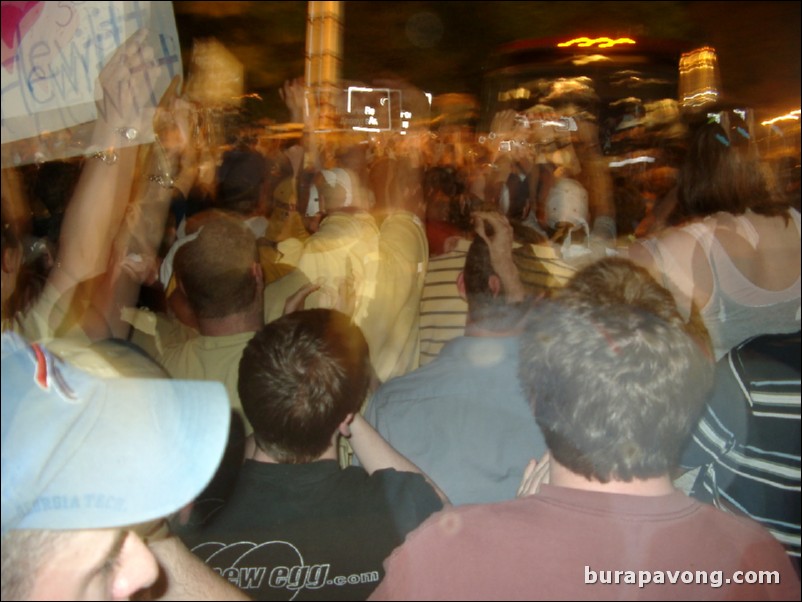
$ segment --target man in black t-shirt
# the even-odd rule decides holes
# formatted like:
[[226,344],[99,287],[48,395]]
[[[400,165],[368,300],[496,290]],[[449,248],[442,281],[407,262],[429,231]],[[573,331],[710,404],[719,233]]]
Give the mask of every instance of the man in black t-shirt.
[[[240,364],[239,393],[246,414],[254,428],[253,442],[232,494],[226,501],[207,499],[197,500],[190,523],[177,528],[190,549],[221,575],[254,598],[266,600],[366,599],[383,576],[382,562],[413,528],[448,501],[417,468],[386,443],[358,413],[372,380],[367,343],[359,328],[344,314],[332,310],[316,309],[292,313],[267,325],[246,347]],[[338,437],[347,436],[362,466],[341,469],[337,459]]]

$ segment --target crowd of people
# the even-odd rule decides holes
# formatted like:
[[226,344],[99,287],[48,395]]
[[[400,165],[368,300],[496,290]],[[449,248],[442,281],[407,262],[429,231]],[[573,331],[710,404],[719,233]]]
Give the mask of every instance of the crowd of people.
[[[610,173],[592,106],[572,96],[497,115],[486,137],[447,126],[378,133],[344,132],[272,137],[245,119],[230,121],[228,145],[213,148],[197,126],[197,108],[172,85],[156,105],[148,93],[150,56],[142,33],[124,44],[101,71],[99,90],[120,110],[96,120],[92,153],[78,160],[4,170],[2,246],[2,599],[11,599],[555,599],[800,599],[800,212],[776,190],[747,131],[737,121],[692,122],[680,168],[664,189],[673,209],[621,231],[619,183]],[[292,115],[299,115],[302,83],[287,82],[284,95]],[[46,220],[31,219],[33,204],[47,205]]]

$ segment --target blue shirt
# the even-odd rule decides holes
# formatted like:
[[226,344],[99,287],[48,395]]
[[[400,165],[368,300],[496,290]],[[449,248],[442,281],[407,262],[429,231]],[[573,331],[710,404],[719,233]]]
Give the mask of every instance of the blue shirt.
[[518,377],[519,337],[484,337],[462,336],[447,343],[435,360],[420,369],[389,381],[379,388],[368,406],[366,418],[392,446],[423,470],[447,495],[453,504],[497,502],[514,498],[529,459],[539,459],[546,451],[545,443],[530,406],[521,389]]

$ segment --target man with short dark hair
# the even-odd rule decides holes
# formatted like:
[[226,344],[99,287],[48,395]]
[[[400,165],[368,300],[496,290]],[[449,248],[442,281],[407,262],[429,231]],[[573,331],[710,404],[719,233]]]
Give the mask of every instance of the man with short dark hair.
[[664,320],[646,309],[619,302],[595,303],[591,295],[567,295],[543,303],[532,312],[521,341],[520,377],[550,451],[549,484],[542,485],[536,494],[503,503],[446,509],[414,532],[386,563],[387,575],[373,599],[711,599],[799,599],[799,581],[781,546],[757,524],[727,515],[675,491],[670,477],[711,384],[711,363],[704,349],[678,325]]
[[[230,581],[257,599],[277,599],[287,595],[298,599],[365,599],[381,579],[383,559],[424,519],[442,507],[442,499],[416,467],[398,454],[362,419],[358,411],[366,395],[372,376],[367,343],[359,328],[346,315],[333,310],[315,309],[291,313],[266,325],[247,345],[240,364],[239,390],[245,412],[253,426],[255,443],[242,467],[236,487],[226,502],[210,499],[197,501],[191,524],[176,528],[193,552]],[[347,437],[364,468],[338,466],[337,451],[340,436]]]

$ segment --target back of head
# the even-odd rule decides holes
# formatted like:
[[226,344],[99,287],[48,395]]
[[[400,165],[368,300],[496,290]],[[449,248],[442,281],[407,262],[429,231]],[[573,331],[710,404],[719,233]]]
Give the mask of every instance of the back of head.
[[357,201],[358,197],[355,187],[357,183],[355,174],[349,170],[339,167],[321,170],[316,179],[316,185],[320,198],[323,202],[323,211],[328,212],[351,207],[356,207],[360,205]]
[[717,123],[707,123],[698,127],[694,133],[680,173],[678,190],[679,208],[684,218],[703,217],[719,212],[727,212],[737,215],[743,214],[747,209],[766,215],[787,215],[787,206],[780,201],[758,157],[756,145],[752,142],[744,124],[735,123],[732,127],[726,129]]
[[464,190],[464,184],[457,169],[453,167],[438,165],[430,167],[425,171],[423,181],[423,189],[425,201],[429,202],[438,198],[453,199],[457,198]]
[[359,411],[367,393],[371,373],[367,343],[360,329],[352,323],[347,315],[329,309],[313,309],[291,313],[270,323],[248,343],[240,363],[238,389],[245,413],[253,427],[257,442],[262,449],[278,461],[288,463],[304,463],[317,459],[326,451],[338,426],[349,414]]
[[533,404],[536,418],[554,458],[573,472],[598,481],[644,479],[667,475],[676,465],[683,445],[703,406],[712,378],[712,365],[705,352],[673,319],[666,319],[646,309],[646,305],[615,300],[596,300],[578,293],[569,294],[542,303],[531,315],[522,340],[519,373],[524,390]]
[[549,228],[556,229],[560,224],[565,224],[574,229],[583,226],[587,227],[589,216],[589,204],[587,191],[579,182],[573,179],[564,177],[558,179],[549,191],[546,202],[546,218]]
[[174,258],[174,269],[190,304],[199,319],[221,318],[244,311],[252,305],[256,298],[258,284],[254,276],[253,269],[258,260],[256,240],[253,234],[243,222],[235,218],[219,217],[204,224],[197,238],[181,247]]
[[386,204],[388,210],[397,209],[409,211],[421,218],[425,218],[425,202],[423,194],[423,170],[407,157],[399,157],[391,161],[389,168],[388,196]]
[[459,199],[463,196],[466,187],[463,175],[455,166],[436,165],[426,169],[422,178],[422,190],[427,222],[446,222],[461,230],[470,230],[470,224],[465,222],[459,210]]
[[36,178],[32,186],[32,191],[35,197],[43,203],[52,216],[63,212],[68,201],[71,197],[81,172],[80,164],[74,161],[48,161],[40,166],[36,174]]
[[697,311],[692,312],[691,319],[687,322],[682,318],[672,294],[657,282],[646,269],[625,258],[617,257],[607,257],[586,266],[575,274],[567,285],[553,293],[556,298],[570,298],[588,301],[600,305],[624,304],[636,309],[652,313],[672,325],[679,327],[692,337],[712,356],[712,343],[705,325]]
[[261,198],[261,190],[267,174],[267,163],[264,157],[253,147],[254,139],[244,133],[239,136],[235,147],[223,154],[222,163],[217,171],[217,203],[222,207],[244,214],[250,214],[257,206]]
[[[2,319],[12,318],[18,307],[13,298],[17,288],[17,282],[22,263],[24,251],[16,224],[5,220],[4,216],[0,233],[2,260]],[[3,200],[5,208],[5,197]]]

